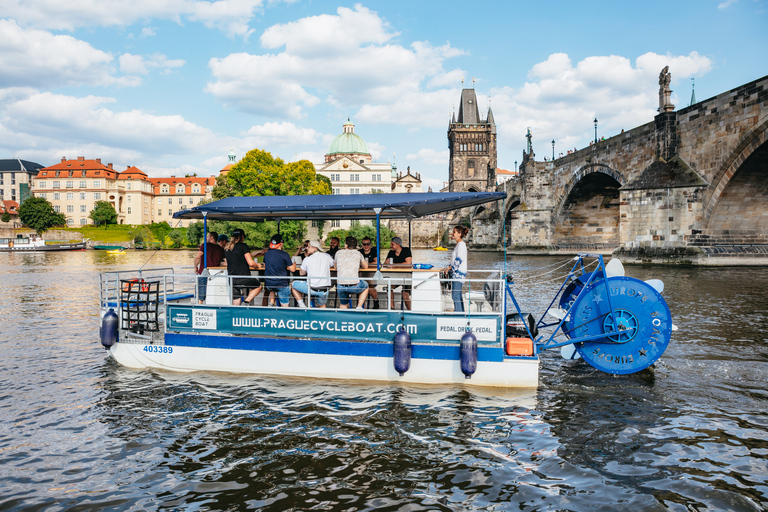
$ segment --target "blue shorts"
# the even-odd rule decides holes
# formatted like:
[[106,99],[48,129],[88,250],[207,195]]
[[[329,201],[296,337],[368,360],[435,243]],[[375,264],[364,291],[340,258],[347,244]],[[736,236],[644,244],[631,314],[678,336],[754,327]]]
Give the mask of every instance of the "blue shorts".
[[339,299],[344,300],[349,298],[353,294],[358,294],[368,289],[368,285],[366,281],[360,280],[357,284],[347,285],[337,284],[337,291]]
[[[329,290],[327,289],[319,290],[321,289],[311,289],[311,295],[314,299],[315,305],[319,306],[323,306],[327,303],[328,295]],[[299,292],[306,295],[308,287],[307,281],[301,281],[297,280],[292,283],[293,288]]]
[[270,292],[274,292],[277,294],[278,300],[281,305],[285,304],[285,305],[289,304],[291,294],[290,289],[290,285],[282,288],[266,288]]

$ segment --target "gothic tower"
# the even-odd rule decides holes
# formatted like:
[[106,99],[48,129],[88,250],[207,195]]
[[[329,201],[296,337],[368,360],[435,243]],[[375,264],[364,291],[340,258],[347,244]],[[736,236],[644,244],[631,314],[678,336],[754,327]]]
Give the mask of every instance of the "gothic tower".
[[447,135],[448,139],[450,156],[449,165],[449,192],[480,191],[490,191],[495,189],[495,176],[497,164],[497,138],[496,127],[490,106],[485,120],[480,118],[475,89],[463,89],[459,108],[458,119],[454,116],[450,123]]

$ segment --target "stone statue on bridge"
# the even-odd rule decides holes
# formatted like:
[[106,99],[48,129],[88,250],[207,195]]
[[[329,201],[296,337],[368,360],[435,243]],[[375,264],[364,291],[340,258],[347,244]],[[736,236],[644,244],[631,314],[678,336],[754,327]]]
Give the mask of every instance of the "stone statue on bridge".
[[674,111],[674,106],[671,102],[670,98],[672,90],[670,89],[671,75],[669,72],[669,67],[665,66],[662,70],[659,76],[659,83],[660,87],[659,92],[659,112],[661,113]]

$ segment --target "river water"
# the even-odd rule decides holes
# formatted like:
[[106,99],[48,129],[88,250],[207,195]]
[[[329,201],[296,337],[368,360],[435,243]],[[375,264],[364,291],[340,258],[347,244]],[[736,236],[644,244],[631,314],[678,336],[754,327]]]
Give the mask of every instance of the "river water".
[[[543,353],[538,390],[510,391],[337,382],[206,373],[182,374],[126,369],[108,360],[98,341],[97,273],[104,270],[138,268],[152,256],[148,266],[191,266],[192,252],[133,252],[122,256],[89,251],[68,253],[0,254],[0,510],[266,510],[387,510],[768,510],[768,503],[768,268],[690,268],[627,266],[627,274],[641,279],[662,278],[674,323],[679,326],[663,358],[652,368],[636,375],[614,376],[598,372],[582,362],[562,360],[557,349]],[[539,274],[564,257],[510,257],[507,268],[520,277]],[[520,294],[525,307],[541,312],[554,290],[551,283],[531,281]],[[499,267],[498,254],[471,254],[472,266]],[[421,261],[448,260],[449,253],[416,252]]]

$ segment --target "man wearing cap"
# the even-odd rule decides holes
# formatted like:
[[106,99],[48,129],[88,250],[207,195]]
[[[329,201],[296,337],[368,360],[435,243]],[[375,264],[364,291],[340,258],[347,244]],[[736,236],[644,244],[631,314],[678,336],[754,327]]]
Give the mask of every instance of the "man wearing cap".
[[217,240],[218,245],[222,247],[223,250],[226,246],[228,241],[229,240],[227,235],[225,234],[220,234],[218,237],[218,242]]
[[[203,304],[207,296],[207,285],[208,277],[201,275],[205,268],[220,266],[225,256],[224,251],[217,243],[218,235],[216,231],[210,231],[206,243],[200,245],[194,260],[195,272],[201,277],[198,277],[198,300],[199,304]],[[202,265],[204,254],[206,257],[205,266]]]
[[[412,254],[410,248],[402,247],[402,239],[399,237],[394,237],[391,241],[391,249],[388,253],[385,260],[385,266],[391,268],[412,268]],[[412,287],[409,283],[408,285],[402,285],[402,296],[406,309],[411,310],[411,305],[410,294]],[[394,310],[394,294],[391,294],[391,303],[390,307]]]
[[[282,250],[283,244],[283,240],[282,235],[278,233],[272,236],[270,242],[269,249],[264,256],[265,274],[265,283],[268,291],[270,292],[269,305],[274,306],[275,304],[273,296],[276,294],[281,307],[288,307],[290,299],[291,293],[290,283],[288,277],[290,273],[296,271],[296,266],[292,261],[288,253]],[[280,277],[283,279],[274,279],[274,277]]]
[[320,308],[325,308],[331,284],[330,275],[334,260],[327,254],[321,251],[322,246],[318,240],[310,240],[307,245],[306,256],[303,260],[299,271],[301,276],[307,276],[308,280],[295,280],[292,284],[293,289],[292,292],[297,301],[299,307],[306,307],[303,299],[303,295],[310,294],[314,299],[316,305]]

